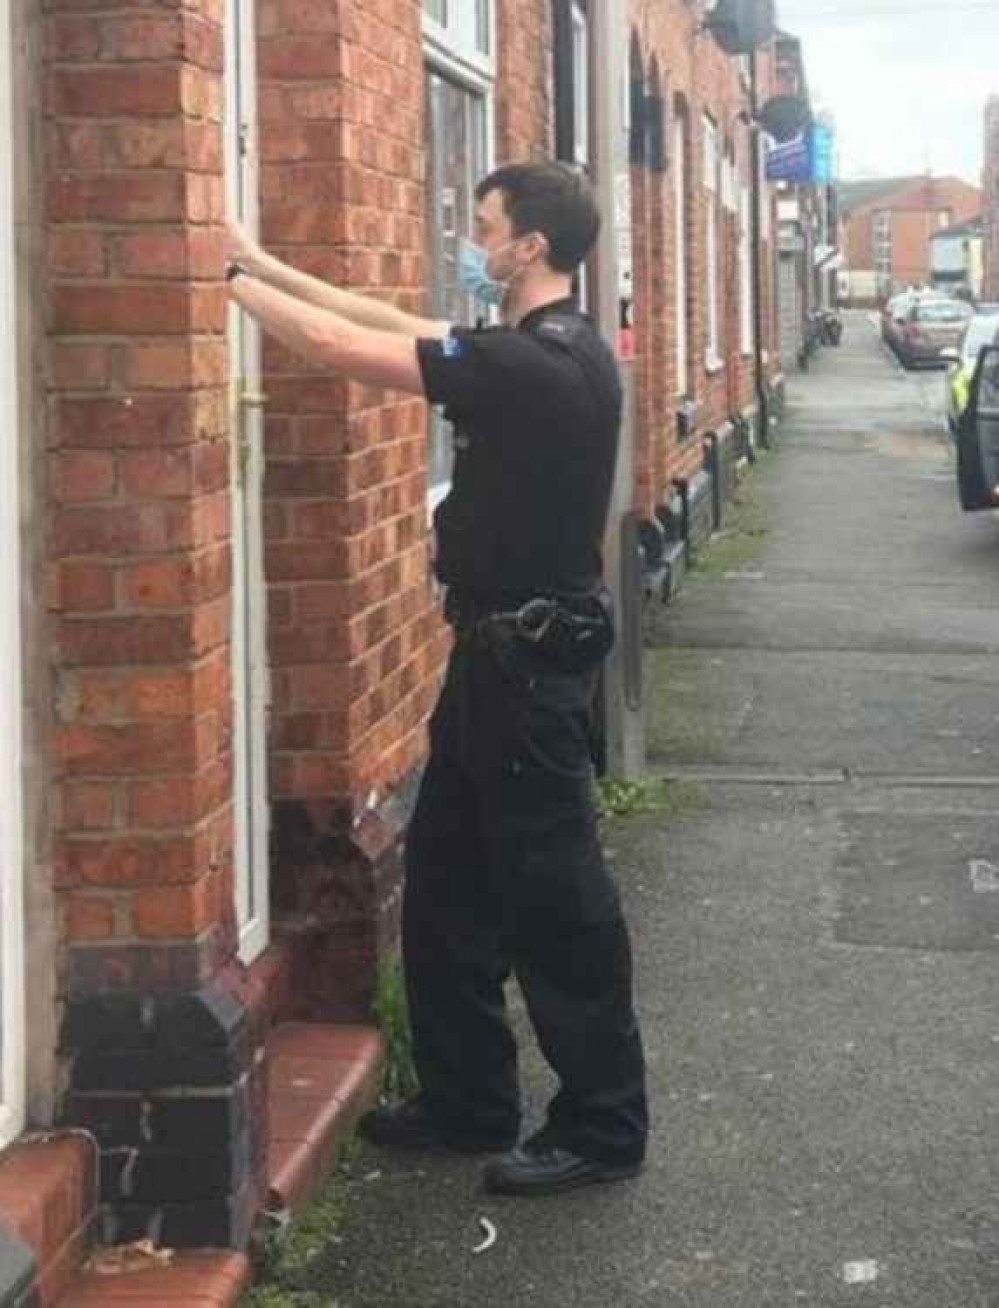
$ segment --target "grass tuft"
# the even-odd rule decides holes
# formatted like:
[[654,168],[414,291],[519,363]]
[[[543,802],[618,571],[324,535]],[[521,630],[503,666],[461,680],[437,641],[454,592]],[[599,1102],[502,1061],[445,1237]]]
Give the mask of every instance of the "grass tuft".
[[769,513],[756,493],[757,486],[751,478],[741,484],[727,505],[723,528],[706,542],[697,555],[694,566],[696,573],[708,580],[723,578],[726,574],[745,566],[759,554],[772,530]]
[[704,788],[695,783],[665,780],[661,778],[632,782],[605,776],[597,782],[598,814],[604,821],[623,820],[639,815],[654,813],[667,820],[702,807],[706,800]]
[[292,1221],[269,1235],[264,1242],[257,1259],[256,1282],[246,1301],[246,1308],[337,1308],[337,1300],[330,1295],[337,1276],[340,1238],[339,1233],[346,1210],[345,1176],[341,1159],[351,1152],[352,1141],[347,1141],[338,1154],[338,1169],[320,1195]]
[[386,1059],[381,1093],[390,1101],[403,1100],[415,1094],[419,1086],[413,1059],[412,1040],[405,983],[401,961],[398,957],[383,965],[379,974],[374,1005],[374,1014],[386,1046]]

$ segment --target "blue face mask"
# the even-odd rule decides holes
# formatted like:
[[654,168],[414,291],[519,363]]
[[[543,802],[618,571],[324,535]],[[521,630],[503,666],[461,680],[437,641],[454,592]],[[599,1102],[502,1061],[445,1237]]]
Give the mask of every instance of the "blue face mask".
[[[502,303],[509,283],[493,278],[488,271],[488,263],[491,256],[490,252],[468,240],[462,240],[460,248],[459,270],[461,286],[466,293],[474,297],[478,303],[484,307],[499,307]],[[500,249],[505,249],[514,242],[509,242]]]

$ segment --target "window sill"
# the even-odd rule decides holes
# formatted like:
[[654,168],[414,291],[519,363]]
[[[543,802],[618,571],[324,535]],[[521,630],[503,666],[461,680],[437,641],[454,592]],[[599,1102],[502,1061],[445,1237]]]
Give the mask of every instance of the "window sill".
[[724,360],[716,356],[706,356],[704,365],[706,374],[714,375],[724,371],[725,365]]

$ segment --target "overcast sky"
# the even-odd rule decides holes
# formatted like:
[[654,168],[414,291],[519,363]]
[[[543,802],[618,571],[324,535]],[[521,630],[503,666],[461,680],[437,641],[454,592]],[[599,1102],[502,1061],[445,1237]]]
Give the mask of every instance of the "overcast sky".
[[954,174],[981,185],[983,103],[989,94],[999,95],[999,0],[778,0],[779,24],[801,38],[813,103],[833,111],[839,136],[840,176],[847,179],[921,173],[928,167],[936,174]]

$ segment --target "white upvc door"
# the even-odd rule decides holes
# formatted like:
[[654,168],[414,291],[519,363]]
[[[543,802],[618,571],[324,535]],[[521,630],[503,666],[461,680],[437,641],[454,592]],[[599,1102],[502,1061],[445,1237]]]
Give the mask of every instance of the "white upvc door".
[[24,1125],[25,1083],[25,1019],[21,748],[22,744],[19,507],[17,362],[16,358],[12,95],[11,58],[12,42],[10,0],[0,0],[0,739],[4,743],[0,755],[0,1148],[18,1134]]
[[[262,531],[263,436],[261,343],[259,330],[246,314],[232,307],[229,322],[231,392],[232,480],[233,619],[232,640],[234,708],[235,893],[241,958],[250,963],[267,945],[269,928],[268,839],[269,821],[266,730],[269,698],[269,676],[266,647],[266,601]],[[258,232],[257,137],[254,7],[245,0],[227,0],[226,56],[226,163],[228,208],[254,235]]]

